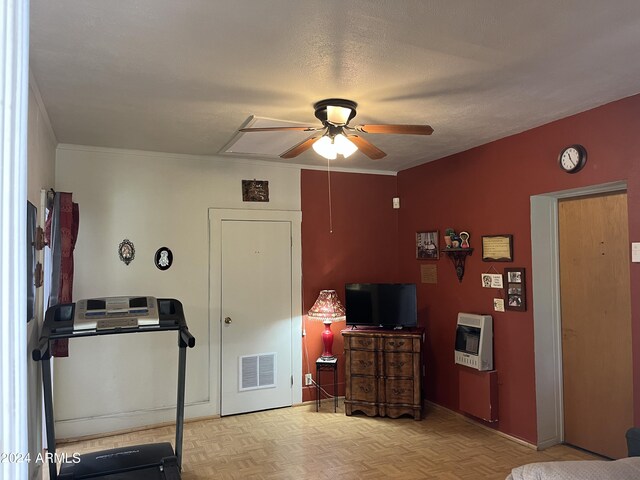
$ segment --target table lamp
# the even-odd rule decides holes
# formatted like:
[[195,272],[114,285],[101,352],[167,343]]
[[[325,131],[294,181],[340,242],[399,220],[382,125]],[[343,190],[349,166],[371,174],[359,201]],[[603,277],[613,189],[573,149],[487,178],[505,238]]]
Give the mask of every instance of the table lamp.
[[308,313],[308,317],[313,320],[319,321],[323,321],[325,328],[322,334],[322,338],[324,350],[320,358],[327,360],[335,358],[332,353],[333,333],[331,330],[331,323],[335,321],[340,321],[345,319],[345,308],[340,302],[335,290],[322,290],[314,304]]

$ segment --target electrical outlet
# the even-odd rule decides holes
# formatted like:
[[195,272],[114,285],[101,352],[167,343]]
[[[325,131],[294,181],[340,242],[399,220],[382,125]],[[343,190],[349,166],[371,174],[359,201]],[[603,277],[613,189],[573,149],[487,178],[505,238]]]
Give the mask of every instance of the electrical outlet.
[[313,384],[313,380],[312,375],[311,373],[307,373],[306,375],[305,373],[305,385],[308,386]]

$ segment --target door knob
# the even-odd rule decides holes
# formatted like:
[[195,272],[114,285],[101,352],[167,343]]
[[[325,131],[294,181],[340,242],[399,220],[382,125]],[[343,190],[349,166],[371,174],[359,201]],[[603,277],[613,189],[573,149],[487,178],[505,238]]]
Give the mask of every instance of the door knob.
[[232,319],[229,317],[225,317],[224,321],[226,324],[230,324],[232,323]]

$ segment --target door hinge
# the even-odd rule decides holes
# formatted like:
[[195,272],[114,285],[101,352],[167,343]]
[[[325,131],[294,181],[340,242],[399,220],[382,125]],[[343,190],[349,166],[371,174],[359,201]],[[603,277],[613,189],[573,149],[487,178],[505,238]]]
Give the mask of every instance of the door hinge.
[[294,384],[294,378],[292,374],[291,376],[291,384],[292,388]]

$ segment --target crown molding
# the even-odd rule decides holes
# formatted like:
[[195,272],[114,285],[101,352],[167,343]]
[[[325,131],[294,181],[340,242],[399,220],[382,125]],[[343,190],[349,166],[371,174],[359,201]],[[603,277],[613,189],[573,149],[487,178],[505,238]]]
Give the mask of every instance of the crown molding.
[[[120,155],[135,156],[153,158],[166,158],[178,160],[206,160],[219,165],[246,165],[262,167],[282,168],[300,170],[318,170],[327,171],[327,166],[314,166],[253,159],[238,156],[220,155],[197,155],[170,153],[128,149],[59,143],[56,150],[78,151],[91,152],[112,155]],[[337,172],[397,176],[397,172],[378,170],[352,169],[341,167],[330,167],[331,172]]]
[[58,146],[58,141],[56,136],[46,109],[38,86],[35,78],[33,74],[32,70],[29,70],[29,88],[33,91],[35,99],[45,125],[45,127],[54,145]]

